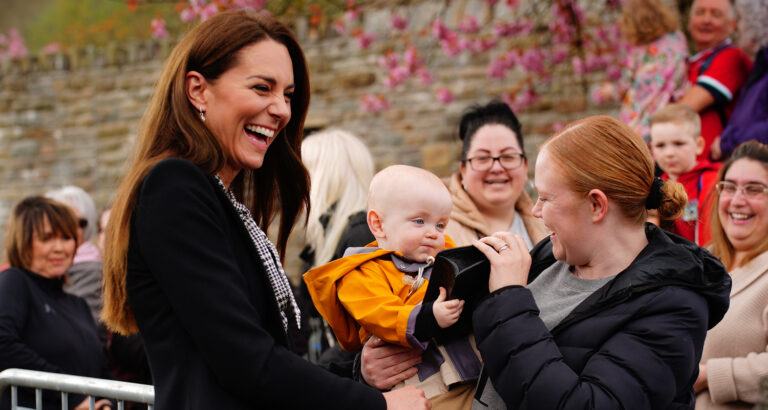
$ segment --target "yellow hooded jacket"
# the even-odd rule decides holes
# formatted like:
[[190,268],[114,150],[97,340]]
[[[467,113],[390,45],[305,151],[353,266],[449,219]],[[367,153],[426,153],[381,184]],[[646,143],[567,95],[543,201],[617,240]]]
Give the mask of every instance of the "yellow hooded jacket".
[[[369,252],[347,256],[312,269],[303,275],[315,307],[331,327],[342,348],[349,351],[356,351],[362,349],[362,345],[372,334],[385,341],[409,347],[413,346],[408,337],[408,323],[416,318],[411,318],[413,311],[423,300],[428,284],[427,279],[414,293],[409,296],[414,277],[399,271],[391,259],[384,257],[391,254],[402,255],[390,250],[378,249],[376,240],[366,246],[374,249]],[[446,249],[456,246],[447,235],[445,241]]]

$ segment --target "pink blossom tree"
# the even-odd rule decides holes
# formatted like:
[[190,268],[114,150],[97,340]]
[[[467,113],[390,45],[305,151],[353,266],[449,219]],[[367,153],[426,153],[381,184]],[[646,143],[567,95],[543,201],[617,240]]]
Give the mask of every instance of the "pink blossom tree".
[[[617,22],[619,0],[605,0],[601,2],[570,0],[527,1],[511,0],[484,0],[484,10],[466,11],[449,23],[446,15],[453,2],[445,0],[436,15],[424,26],[417,28],[401,10],[390,12],[388,29],[383,32],[368,32],[363,22],[365,14],[375,7],[368,2],[347,0],[341,7],[332,2],[310,1],[305,10],[312,26],[320,26],[324,17],[335,35],[347,37],[363,51],[380,53],[377,59],[381,75],[381,83],[388,92],[365,94],[360,101],[360,108],[367,112],[378,113],[390,108],[390,98],[396,98],[397,90],[407,86],[432,88],[436,100],[443,104],[454,102],[454,91],[449,87],[435,85],[432,63],[439,58],[435,51],[448,58],[457,58],[463,55],[489,60],[486,72],[488,81],[504,85],[504,91],[498,96],[516,110],[523,110],[537,103],[552,81],[555,72],[566,70],[579,79],[584,96],[599,103],[599,93],[589,91],[590,76],[597,74],[604,80],[614,81],[619,78],[627,45],[622,41]],[[218,12],[229,9],[243,9],[262,10],[275,3],[264,0],[186,0],[179,16],[185,22],[206,19]],[[152,23],[153,36],[160,38],[168,35],[163,21],[157,20]],[[399,45],[373,52],[376,42]],[[521,45],[520,38],[527,38],[525,45]],[[595,10],[584,10],[588,5]]]

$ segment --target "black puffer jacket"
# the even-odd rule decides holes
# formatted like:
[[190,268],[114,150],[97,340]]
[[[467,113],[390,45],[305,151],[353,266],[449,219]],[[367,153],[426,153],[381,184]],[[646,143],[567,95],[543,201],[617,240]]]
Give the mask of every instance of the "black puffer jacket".
[[[476,339],[494,387],[510,409],[671,409],[693,408],[694,400],[692,385],[696,378],[706,331],[719,322],[728,308],[731,281],[723,266],[708,252],[676,236],[668,234],[652,225],[646,225],[648,244],[629,267],[579,305],[550,332],[538,316],[539,312],[529,289],[517,286],[503,288],[491,294],[476,310],[473,317]],[[554,262],[550,242],[548,238],[534,248],[530,281]]]

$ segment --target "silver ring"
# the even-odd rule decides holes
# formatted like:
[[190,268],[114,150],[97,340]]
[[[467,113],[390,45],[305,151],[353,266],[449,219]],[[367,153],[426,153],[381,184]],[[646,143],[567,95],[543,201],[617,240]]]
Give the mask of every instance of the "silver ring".
[[503,246],[499,248],[497,252],[500,253],[504,250],[507,249],[509,249],[509,245],[505,244]]

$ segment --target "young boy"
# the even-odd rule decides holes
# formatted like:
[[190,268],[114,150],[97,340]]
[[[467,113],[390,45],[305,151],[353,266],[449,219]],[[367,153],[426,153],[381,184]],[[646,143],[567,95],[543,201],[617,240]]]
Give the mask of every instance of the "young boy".
[[663,171],[661,178],[681,183],[685,188],[688,198],[688,203],[681,217],[673,221],[670,231],[684,237],[700,246],[706,245],[710,239],[710,206],[713,199],[711,194],[717,179],[718,166],[705,160],[697,161],[697,156],[704,150],[704,139],[700,136],[701,126],[699,115],[685,105],[671,104],[657,111],[651,118],[651,149],[653,157]]
[[[367,222],[376,241],[363,248],[349,248],[342,258],[311,270],[303,276],[317,309],[332,328],[343,349],[353,351],[360,350],[369,337],[374,336],[388,342],[425,350],[418,375],[406,382],[423,388],[428,399],[449,391],[447,387],[457,384],[468,387],[462,400],[467,403],[471,402],[471,384],[461,385],[478,377],[480,366],[479,356],[470,341],[466,339],[439,346],[429,342],[438,329],[450,326],[459,319],[464,302],[459,300],[446,300],[445,290],[441,289],[439,298],[432,302],[422,304],[435,255],[446,247],[452,247],[453,243],[444,233],[452,207],[451,195],[439,177],[425,170],[402,165],[395,165],[387,168],[375,175],[369,188]],[[456,392],[452,391],[449,395],[458,400]]]

